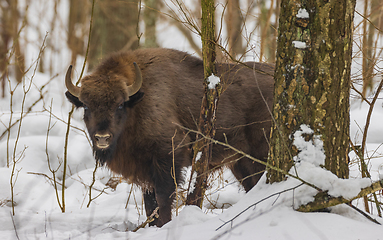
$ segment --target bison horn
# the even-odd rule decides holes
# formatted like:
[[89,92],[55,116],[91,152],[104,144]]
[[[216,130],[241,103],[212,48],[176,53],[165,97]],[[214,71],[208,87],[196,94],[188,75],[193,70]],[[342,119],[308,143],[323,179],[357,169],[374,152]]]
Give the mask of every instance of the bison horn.
[[136,62],[132,63],[134,64],[136,76],[136,80],[135,81],[132,85],[128,86],[127,92],[128,90],[128,95],[129,97],[133,95],[139,91],[142,85],[142,76],[141,71],[139,67]]
[[72,65],[70,65],[68,69],[66,74],[65,83],[66,87],[71,94],[76,97],[79,97],[80,93],[80,87],[76,86],[72,83],[71,77]]

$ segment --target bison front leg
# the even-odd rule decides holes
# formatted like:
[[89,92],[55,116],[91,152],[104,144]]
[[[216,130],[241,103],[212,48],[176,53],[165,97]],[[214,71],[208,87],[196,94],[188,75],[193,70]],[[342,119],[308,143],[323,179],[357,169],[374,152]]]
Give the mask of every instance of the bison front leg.
[[[160,227],[162,226],[171,220],[171,211],[173,200],[174,200],[173,193],[175,189],[173,180],[163,175],[162,177],[155,180],[155,186],[153,190],[145,190],[144,194],[144,198],[145,210],[148,218],[158,206],[159,208],[158,212],[159,217],[154,219],[154,221],[150,222],[148,226],[156,226]],[[162,181],[166,179],[169,181]]]
[[156,182],[155,190],[155,194],[159,209],[159,216],[158,220],[156,224],[159,228],[171,220],[171,213],[174,196],[175,186],[173,181],[171,177],[163,176],[164,178],[159,181]]
[[[158,206],[158,204],[156,198],[155,193],[152,189],[152,191],[146,190],[144,193],[144,201],[146,214],[149,219],[150,216],[153,212]],[[156,226],[158,223],[158,219],[155,217],[153,221],[149,223],[149,226]]]

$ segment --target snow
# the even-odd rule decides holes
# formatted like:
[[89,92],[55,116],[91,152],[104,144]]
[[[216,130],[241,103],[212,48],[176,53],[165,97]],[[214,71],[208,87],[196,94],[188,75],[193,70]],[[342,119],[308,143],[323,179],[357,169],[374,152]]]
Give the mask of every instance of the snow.
[[307,48],[307,44],[305,42],[299,41],[292,41],[293,44],[295,48],[297,48],[302,49]]
[[201,150],[200,152],[198,152],[196,156],[196,160],[194,161],[198,162],[201,158],[202,154]]
[[309,18],[309,14],[306,9],[299,8],[301,9],[298,10],[298,13],[296,15],[297,18]]
[[216,87],[220,82],[220,78],[216,76],[213,73],[208,77],[207,82],[209,83],[208,85],[208,89],[215,89]]
[[[293,209],[312,200],[316,190],[289,176],[285,182],[267,184],[265,175],[252,190],[246,194],[229,171],[225,170],[222,174],[216,173],[210,177],[212,182],[202,209],[192,206],[181,207],[173,212],[173,220],[161,228],[153,227],[146,227],[135,232],[131,232],[146,219],[141,190],[111,173],[108,169],[99,167],[95,170],[95,162],[82,118],[83,110],[75,110],[71,123],[69,138],[65,195],[65,214],[60,210],[53,181],[53,170],[58,183],[62,182],[66,123],[71,106],[65,98],[64,75],[69,62],[70,55],[65,43],[66,37],[62,36],[66,31],[55,30],[48,38],[56,43],[56,47],[62,51],[47,50],[54,63],[52,74],[33,72],[35,61],[42,43],[42,36],[29,28],[26,34],[30,42],[25,49],[27,53],[27,66],[32,66],[26,77],[26,86],[32,80],[31,90],[25,95],[20,84],[17,88],[12,74],[9,81],[15,89],[12,104],[13,114],[10,113],[10,96],[0,100],[0,134],[5,133],[0,139],[0,235],[2,239],[165,239],[275,239],[346,239],[382,239],[383,227],[372,222],[346,205],[341,205],[331,208],[331,213],[301,213]],[[324,159],[322,143],[319,136],[314,135],[309,126],[304,125],[292,136],[295,146],[301,151],[295,159],[296,165],[290,172],[328,192],[333,196],[354,197],[360,189],[381,178],[383,174],[382,146],[383,136],[381,121],[383,115],[382,100],[378,99],[372,117],[367,141],[366,156],[372,180],[361,178],[358,164],[354,153],[350,153],[351,162],[350,179],[346,180],[340,179],[322,167]],[[354,103],[351,107],[350,136],[354,144],[359,144],[369,105],[362,103]],[[53,16],[51,12],[36,8],[40,4],[54,4],[49,1],[33,1],[34,5],[29,8],[32,17],[30,21],[31,26],[40,26],[44,35],[51,25],[46,19]],[[159,38],[164,45],[190,51],[186,40],[179,37],[176,29],[163,24],[158,28],[166,30]],[[44,101],[39,101],[28,115],[23,118],[19,132],[18,123],[7,132],[9,122],[14,122],[21,117],[21,105],[24,94],[26,108],[38,100],[44,85]],[[13,160],[16,161],[14,179],[14,193],[15,215],[12,215],[10,184],[12,172]],[[67,8],[68,1],[60,1],[59,22],[66,22]],[[220,81],[213,77],[210,82],[213,88]],[[61,195],[62,187],[58,185],[58,197],[62,203]],[[362,202],[354,201],[354,204],[363,209]],[[372,217],[383,223],[376,215],[375,208]],[[305,13],[303,8],[297,15],[304,17]],[[183,173],[189,178],[190,168]],[[114,188],[111,183],[111,179],[118,183]],[[44,110],[52,108],[52,114]],[[174,37],[168,38],[170,31]],[[295,41],[298,46],[304,43]],[[49,122],[51,127],[47,135]],[[310,135],[309,141],[304,137]]]
[[[323,148],[323,143],[320,136],[314,135],[314,131],[308,126],[303,124],[300,127],[301,130],[296,131],[294,134],[294,138],[293,143],[297,148],[300,151],[298,155],[294,157],[294,162],[299,163],[303,160],[303,161],[307,161],[311,163],[317,167],[324,164],[325,156]],[[313,135],[312,140],[308,141],[305,140],[303,134],[309,135]]]

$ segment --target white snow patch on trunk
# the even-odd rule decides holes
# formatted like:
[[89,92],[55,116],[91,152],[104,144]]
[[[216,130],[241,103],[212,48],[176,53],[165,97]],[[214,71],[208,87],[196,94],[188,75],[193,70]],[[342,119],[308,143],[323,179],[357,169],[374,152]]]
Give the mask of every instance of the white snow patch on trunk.
[[308,47],[307,46],[305,42],[299,41],[292,41],[293,44],[295,48],[303,49]]
[[[323,148],[323,143],[320,135],[313,135],[314,131],[308,126],[303,124],[299,127],[301,128],[293,134],[294,138],[293,144],[296,146],[299,151],[298,155],[294,157],[294,162],[298,163],[302,161],[310,162],[316,166],[324,165],[325,160],[325,156]],[[308,141],[305,141],[303,134],[312,135],[312,140]]]
[[202,153],[203,152],[199,151],[196,156],[196,160],[194,161],[198,162],[201,158],[202,156]]
[[306,9],[301,9],[303,8],[299,9],[297,14],[296,15],[297,18],[309,18],[309,14]]
[[216,76],[213,74],[211,74],[208,78],[207,80],[208,84],[208,88],[210,89],[214,89],[216,88],[216,84],[217,86],[220,82],[220,78]]

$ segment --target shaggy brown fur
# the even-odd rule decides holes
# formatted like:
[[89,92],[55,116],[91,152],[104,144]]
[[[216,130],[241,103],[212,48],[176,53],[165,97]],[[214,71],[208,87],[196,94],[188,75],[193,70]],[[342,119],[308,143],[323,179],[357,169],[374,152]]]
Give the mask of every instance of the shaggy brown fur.
[[[171,209],[175,188],[171,174],[172,164],[172,146],[171,141],[176,129],[175,145],[187,146],[176,149],[175,153],[176,177],[178,182],[183,182],[181,169],[191,164],[192,153],[190,147],[195,138],[193,134],[186,134],[177,125],[196,130],[195,119],[199,118],[201,101],[203,94],[203,61],[184,52],[167,49],[142,49],[130,52],[122,52],[111,55],[91,74],[81,79],[81,91],[78,98],[67,92],[66,97],[78,107],[84,107],[84,120],[93,142],[93,147],[96,159],[124,177],[143,187],[146,211],[148,216],[159,205],[159,218],[154,223],[159,227],[171,220]],[[241,65],[227,64],[217,64],[218,74],[225,87],[220,99],[217,114],[217,124],[216,140],[225,141],[224,133],[229,144],[259,159],[266,160],[268,152],[268,144],[266,138],[270,135],[271,118],[266,105],[272,106],[273,88],[273,66],[259,63],[249,62],[249,67],[269,73],[264,74]],[[256,184],[262,174],[264,166],[237,155],[233,156],[234,152],[214,144],[211,168],[220,165],[225,161],[247,192]],[[133,62],[137,63],[141,70],[143,81],[141,90],[129,98],[124,89],[136,80]],[[96,145],[96,134],[109,134],[109,148],[99,149]],[[266,101],[261,98],[261,91]]]

